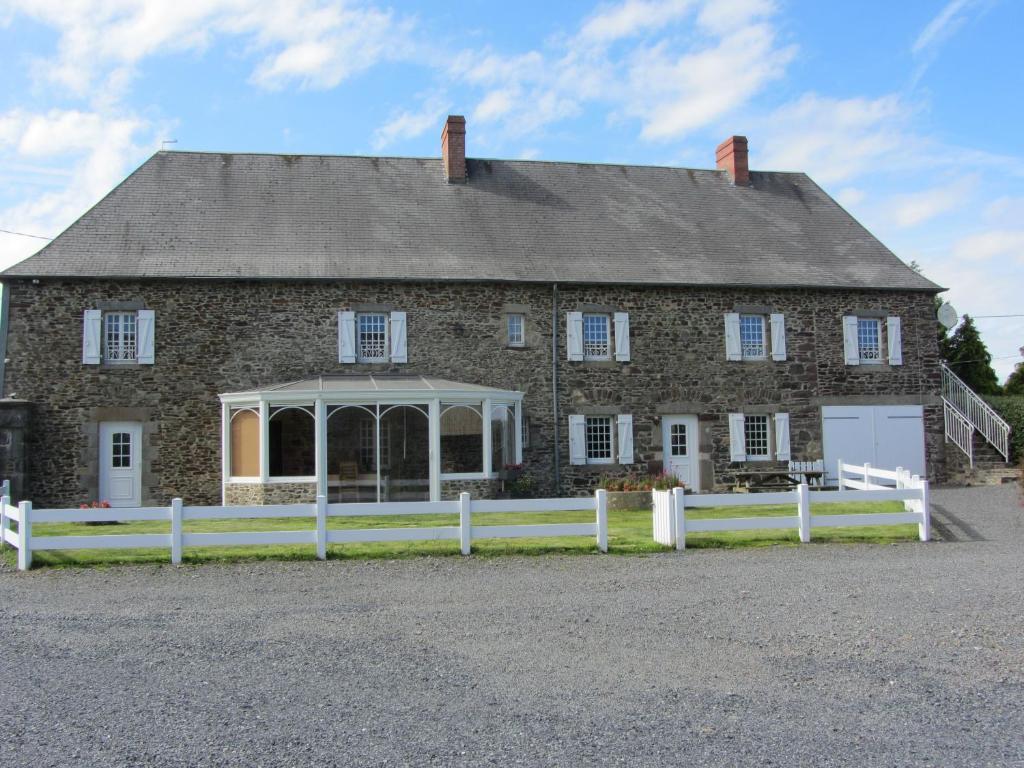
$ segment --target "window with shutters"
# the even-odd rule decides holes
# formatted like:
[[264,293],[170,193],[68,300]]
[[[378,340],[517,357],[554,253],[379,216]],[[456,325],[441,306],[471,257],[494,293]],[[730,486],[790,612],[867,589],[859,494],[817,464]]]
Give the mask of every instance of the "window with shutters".
[[877,318],[857,318],[857,346],[859,358],[862,364],[880,363],[883,361],[882,354],[882,345],[881,320]]
[[120,311],[116,312],[104,312],[103,317],[103,362],[113,363],[136,362],[138,358],[138,332],[137,313],[132,311]]
[[765,359],[767,355],[766,319],[764,315],[745,314],[740,316],[740,337],[741,355],[743,359]]
[[357,313],[357,354],[358,362],[365,363],[384,362],[388,361],[388,318],[386,313]]
[[585,361],[611,360],[611,348],[610,317],[606,314],[585,314],[583,316],[583,357]]
[[586,457],[588,463],[613,463],[614,459],[613,444],[613,433],[614,425],[612,416],[588,416],[585,421],[586,433]]
[[523,314],[515,313],[507,314],[507,345],[510,347],[521,347],[525,346],[525,319]]
[[770,419],[768,415],[745,415],[744,423],[745,452],[748,460],[769,459],[771,455],[770,448]]

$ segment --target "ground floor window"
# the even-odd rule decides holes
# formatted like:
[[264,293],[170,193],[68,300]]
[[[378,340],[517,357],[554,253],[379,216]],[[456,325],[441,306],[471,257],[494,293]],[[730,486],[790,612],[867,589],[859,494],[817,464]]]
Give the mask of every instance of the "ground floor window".
[[588,462],[597,463],[609,463],[613,461],[613,443],[612,416],[588,416],[585,421],[586,431],[586,457]]

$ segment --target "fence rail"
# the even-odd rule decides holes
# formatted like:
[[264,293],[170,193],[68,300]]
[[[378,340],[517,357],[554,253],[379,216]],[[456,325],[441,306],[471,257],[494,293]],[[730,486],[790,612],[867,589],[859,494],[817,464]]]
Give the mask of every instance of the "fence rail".
[[[171,562],[179,565],[185,547],[254,546],[289,544],[315,544],[318,559],[326,559],[326,544],[456,540],[463,555],[471,554],[473,540],[576,536],[594,537],[598,550],[607,553],[607,494],[598,489],[593,496],[567,499],[495,500],[473,500],[468,492],[461,494],[458,500],[431,502],[328,504],[325,497],[318,497],[316,503],[255,506],[185,506],[181,499],[173,499],[169,507],[62,509],[33,509],[31,502],[24,501],[14,507],[9,498],[9,485],[5,482],[0,499],[0,547],[5,543],[18,550],[18,569],[25,570],[31,566],[33,552],[43,550],[84,549],[168,548]],[[34,536],[32,525],[44,523],[129,522],[137,521],[169,521],[170,533]],[[185,522],[210,519],[247,520],[270,518],[315,519],[315,527],[309,530],[214,532],[184,532]],[[341,529],[327,529],[328,518],[434,515],[459,515],[459,524],[448,526]],[[595,522],[535,524],[473,524],[472,514],[511,513],[555,513],[570,511],[593,513]],[[17,522],[17,531],[10,526]]]
[[[930,514],[928,482],[902,469],[888,470],[873,468],[869,465],[853,466],[839,461],[839,491],[818,490],[812,493],[805,482],[792,491],[751,494],[710,494],[686,495],[681,488],[652,492],[654,537],[657,542],[681,550],[685,549],[687,533],[766,529],[797,529],[801,543],[810,542],[812,528],[878,525],[917,524],[920,541],[928,541],[930,537]],[[774,506],[793,505],[795,514],[765,517],[699,519],[687,517],[686,510],[740,506]],[[813,505],[846,502],[879,502],[884,501],[903,501],[905,512],[823,515],[812,514]]]

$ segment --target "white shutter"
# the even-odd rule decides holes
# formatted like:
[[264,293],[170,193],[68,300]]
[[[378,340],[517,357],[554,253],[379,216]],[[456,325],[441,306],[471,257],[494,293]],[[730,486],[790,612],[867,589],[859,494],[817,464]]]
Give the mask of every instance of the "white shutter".
[[632,415],[617,415],[617,435],[618,463],[623,464],[634,464],[633,447],[633,426]]
[[343,311],[338,313],[338,338],[339,362],[344,363],[356,363],[356,332],[355,313],[350,311]]
[[740,317],[738,313],[726,313],[725,321],[726,358],[730,361],[737,361],[742,360],[742,356],[740,336]]
[[745,425],[743,413],[732,413],[728,415],[729,421],[730,449],[730,460],[734,462],[741,462],[746,460],[745,447]]
[[858,339],[857,316],[843,316],[843,335],[845,363],[848,365],[859,365],[860,361]]
[[566,332],[567,356],[569,361],[583,361],[583,316],[582,312],[568,312],[566,315]]
[[771,352],[772,359],[776,361],[782,361],[786,360],[786,338],[784,316],[783,314],[770,314],[771,342],[772,347]]
[[394,311],[390,313],[390,360],[394,363],[407,363],[407,332],[406,313],[401,311]]
[[586,429],[585,416],[581,415],[568,415],[569,427],[569,442],[570,464],[575,465],[582,465],[587,463],[586,458]]
[[151,310],[139,310],[137,314],[138,352],[138,364],[154,364],[155,356],[154,350],[155,346],[155,312]]
[[888,342],[888,361],[890,365],[895,366],[902,365],[902,346],[901,321],[899,317],[892,316],[887,318]]
[[789,413],[778,413],[774,415],[775,425],[775,440],[776,452],[775,459],[781,461],[789,461],[791,456],[790,445],[790,438],[789,417]]
[[101,310],[84,310],[82,364],[97,365],[101,363],[101,352],[102,314]]
[[614,331],[615,357],[616,361],[627,362],[630,360],[630,335],[629,317],[628,313],[622,312],[616,312],[614,315]]

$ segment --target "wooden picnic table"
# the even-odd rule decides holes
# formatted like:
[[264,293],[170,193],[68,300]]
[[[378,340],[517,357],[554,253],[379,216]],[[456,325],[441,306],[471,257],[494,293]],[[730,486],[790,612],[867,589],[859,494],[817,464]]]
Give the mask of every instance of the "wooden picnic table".
[[810,485],[812,480],[820,480],[824,475],[823,470],[771,469],[745,470],[736,473],[737,485],[738,490],[754,491],[769,490],[785,490],[794,488],[801,483],[799,477]]

